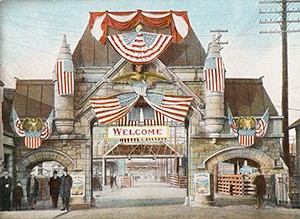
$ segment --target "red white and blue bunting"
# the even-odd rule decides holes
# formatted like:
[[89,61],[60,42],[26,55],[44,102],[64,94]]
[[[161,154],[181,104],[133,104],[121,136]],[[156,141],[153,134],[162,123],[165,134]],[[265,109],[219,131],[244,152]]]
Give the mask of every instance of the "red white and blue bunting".
[[144,122],[150,122],[150,121],[163,124],[163,121],[160,121],[164,116],[173,120],[184,122],[193,98],[189,96],[184,96],[166,95],[155,93],[148,93],[147,96],[143,96],[143,97],[135,93],[128,93],[126,94],[121,94],[116,96],[104,98],[102,97],[96,97],[90,98],[90,102],[92,106],[100,124],[110,124],[124,118],[133,108],[138,101],[140,97],[146,101],[156,114],[153,113],[153,117],[149,117],[149,113],[145,114],[143,118],[148,119]]
[[21,137],[24,137],[24,142],[27,148],[33,149],[36,148],[40,147],[42,145],[42,141],[48,139],[52,133],[52,126],[54,115],[54,110],[51,112],[47,120],[48,121],[43,122],[40,118],[27,118],[22,121],[19,118],[14,108],[12,108],[13,126],[13,128],[17,134]]
[[229,127],[231,132],[234,136],[238,137],[238,141],[240,145],[245,146],[250,146],[254,145],[256,136],[258,138],[263,138],[265,135],[267,131],[269,118],[269,109],[267,109],[258,123],[257,122],[255,118],[251,116],[249,117],[240,117],[235,121],[232,115],[230,108],[228,106],[228,119]]
[[130,62],[136,64],[147,64],[151,62],[162,54],[172,42],[172,36],[160,34],[148,33],[138,31],[140,32],[136,32],[124,34],[112,35],[107,37],[109,41],[115,50],[124,58]]
[[187,11],[164,11],[154,12],[139,10],[136,11],[118,12],[102,11],[104,12],[90,12],[90,17],[89,24],[90,30],[93,35],[100,43],[105,44],[108,31],[108,27],[110,27],[120,31],[124,31],[134,29],[138,24],[142,24],[151,28],[164,28],[171,27],[171,33],[175,43],[178,43],[187,36],[188,33],[191,28],[191,26],[188,18]]

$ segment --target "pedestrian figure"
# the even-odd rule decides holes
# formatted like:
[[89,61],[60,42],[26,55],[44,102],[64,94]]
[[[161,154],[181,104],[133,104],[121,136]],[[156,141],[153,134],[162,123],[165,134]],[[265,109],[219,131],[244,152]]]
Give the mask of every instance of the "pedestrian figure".
[[36,205],[37,197],[39,189],[39,183],[35,175],[36,174],[32,172],[27,180],[26,190],[27,194],[26,210],[30,205],[31,207],[31,209],[34,210]]
[[113,183],[118,189],[117,181],[117,177],[115,173],[113,175]]
[[257,209],[261,209],[264,208],[264,202],[263,198],[266,193],[266,182],[265,178],[261,173],[261,171],[259,171],[259,173],[255,178],[253,182],[254,185],[256,185],[255,190],[255,195],[257,199]]
[[110,180],[110,187],[112,188],[113,187],[114,179],[113,175],[111,175],[110,178],[109,182]]
[[62,211],[66,210],[69,211],[69,204],[71,193],[71,188],[73,184],[73,180],[71,176],[68,173],[68,172],[67,168],[64,168],[63,171],[63,176],[60,177],[60,195],[62,199],[63,208],[61,209]]
[[0,179],[0,193],[2,205],[2,211],[10,211],[11,203],[11,194],[13,185],[13,181],[12,177],[9,176],[8,171],[9,170],[5,169],[4,168],[3,175]]
[[18,211],[19,209],[21,212],[21,204],[23,196],[23,189],[20,181],[18,181],[16,186],[14,187],[13,194],[13,198],[16,210]]
[[53,175],[50,179],[48,183],[48,184],[50,188],[50,194],[52,202],[52,208],[57,208],[59,193],[59,186],[60,188],[59,182],[60,184],[59,177],[57,175],[57,171],[55,170],[53,171]]

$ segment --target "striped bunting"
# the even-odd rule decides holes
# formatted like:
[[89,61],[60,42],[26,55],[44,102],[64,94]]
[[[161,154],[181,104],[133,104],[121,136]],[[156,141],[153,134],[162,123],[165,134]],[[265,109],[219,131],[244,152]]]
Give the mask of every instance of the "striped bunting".
[[128,114],[131,109],[136,103],[138,101],[139,97],[138,95],[134,95],[131,99],[128,100],[128,104],[121,104],[119,99],[118,96],[109,97],[105,98],[101,97],[96,97],[90,98],[90,102],[92,106],[100,124],[109,124],[117,121],[124,117],[124,116]]
[[206,89],[209,91],[219,91],[224,92],[225,88],[225,80],[224,67],[223,63],[222,58],[215,58],[210,59],[215,61],[216,62],[205,68],[204,72],[206,83]]
[[191,103],[193,99],[192,97],[188,96],[183,96],[165,95],[162,100],[160,104],[156,104],[150,100],[148,96],[144,97],[145,101],[156,111],[169,118],[177,121],[184,122],[185,119]]
[[[154,111],[154,119],[144,119],[144,125],[147,126],[160,126],[165,125],[165,116],[161,113],[157,111]],[[151,141],[166,140],[166,138],[161,139],[155,138],[147,138],[146,141]]]
[[167,48],[170,44],[172,40],[172,36],[167,35],[141,32],[134,33],[124,34],[112,35],[107,37],[109,41],[113,47],[122,57],[131,62],[135,64],[147,64],[149,63],[161,55]]
[[56,71],[57,87],[57,91],[58,95],[66,95],[73,94],[74,92],[74,79],[73,62],[70,60],[58,60],[56,63]]

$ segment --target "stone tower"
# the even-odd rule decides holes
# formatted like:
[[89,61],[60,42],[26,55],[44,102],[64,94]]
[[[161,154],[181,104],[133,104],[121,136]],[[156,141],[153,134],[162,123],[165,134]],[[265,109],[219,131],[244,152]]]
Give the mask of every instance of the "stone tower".
[[70,48],[67,42],[66,37],[64,34],[61,47],[58,56],[56,60],[54,80],[55,87],[54,92],[55,92],[54,96],[55,100],[54,99],[55,107],[55,126],[58,133],[61,139],[68,139],[68,135],[71,134],[74,128],[74,70],[72,58]]
[[213,35],[212,40],[205,63],[205,71],[206,87],[205,91],[206,113],[205,117],[206,131],[208,132],[216,137],[220,134],[223,129],[224,121],[225,118],[224,113],[224,100],[225,78],[225,73],[221,55],[220,54],[220,46],[217,44],[215,35]]

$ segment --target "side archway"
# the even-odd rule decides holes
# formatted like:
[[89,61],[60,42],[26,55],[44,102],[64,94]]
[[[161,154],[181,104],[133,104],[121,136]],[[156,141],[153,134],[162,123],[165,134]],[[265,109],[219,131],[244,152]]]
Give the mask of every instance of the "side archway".
[[42,148],[37,150],[33,150],[25,154],[19,162],[17,163],[16,168],[18,172],[22,172],[24,173],[31,169],[40,163],[48,161],[56,161],[60,163],[64,166],[68,168],[69,170],[73,170],[75,168],[76,164],[76,163],[70,156],[59,150],[51,148]]
[[275,160],[269,155],[263,152],[256,149],[244,148],[230,148],[222,150],[214,154],[208,158],[203,163],[207,171],[211,173],[214,171],[214,167],[219,163],[217,162],[222,162],[231,159],[239,158],[243,158],[252,160],[256,162],[260,165],[260,167],[264,172],[273,169],[275,165]]

